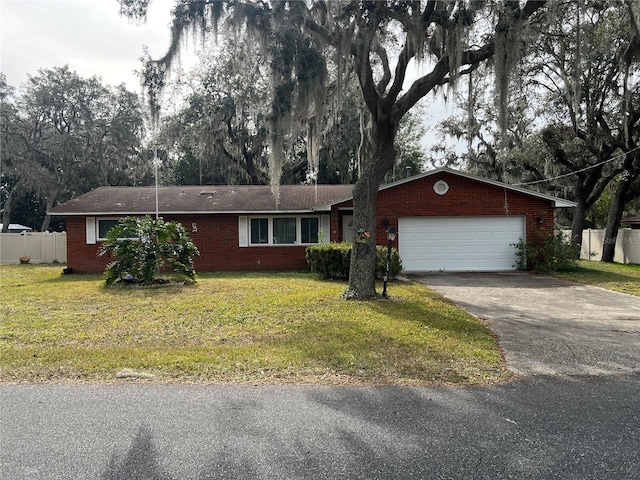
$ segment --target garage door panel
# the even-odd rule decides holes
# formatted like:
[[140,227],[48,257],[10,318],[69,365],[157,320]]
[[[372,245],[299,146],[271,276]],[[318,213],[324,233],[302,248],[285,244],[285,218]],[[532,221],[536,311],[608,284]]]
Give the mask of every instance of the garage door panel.
[[492,241],[502,241],[507,240],[508,236],[508,232],[502,231],[495,231],[491,233],[491,237]]
[[459,245],[447,245],[445,249],[447,255],[450,256],[460,256],[464,254],[461,250],[461,246]]
[[446,232],[445,238],[448,243],[455,243],[459,242],[462,237],[461,232],[457,231],[453,231],[451,232]]
[[481,256],[486,256],[484,257],[491,255],[495,250],[493,246],[491,245],[479,245],[477,248],[476,253]]
[[415,217],[399,218],[399,228],[398,243],[404,269],[410,271],[427,271],[440,270],[463,271],[490,271],[513,270],[517,262],[516,251],[512,244],[518,243],[520,239],[525,237],[525,219],[519,216],[499,217]]
[[[458,254],[462,256],[475,256],[480,250],[479,248],[472,246],[474,245],[463,244],[458,247],[459,249]],[[485,250],[485,254],[488,254],[490,251]],[[456,253],[455,251],[451,253]]]

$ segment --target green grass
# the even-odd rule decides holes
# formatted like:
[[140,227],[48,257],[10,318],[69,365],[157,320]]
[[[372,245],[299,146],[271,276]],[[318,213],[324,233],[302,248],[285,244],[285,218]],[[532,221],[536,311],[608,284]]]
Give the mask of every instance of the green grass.
[[578,262],[578,267],[567,272],[553,273],[554,276],[580,283],[594,285],[612,290],[637,296],[640,296],[640,265],[627,265],[615,263],[607,263],[595,261],[585,261],[583,260]]
[[508,378],[495,340],[484,324],[419,284],[407,282],[390,283],[391,300],[345,301],[340,296],[346,284],[320,280],[308,273],[222,273],[201,275],[195,285],[154,288],[106,288],[100,275],[59,275],[63,266],[17,265],[0,267],[2,325],[0,329],[0,380],[7,382],[96,381],[117,381],[117,373],[125,369],[152,374],[155,382],[268,383],[387,385],[470,384],[502,381]]

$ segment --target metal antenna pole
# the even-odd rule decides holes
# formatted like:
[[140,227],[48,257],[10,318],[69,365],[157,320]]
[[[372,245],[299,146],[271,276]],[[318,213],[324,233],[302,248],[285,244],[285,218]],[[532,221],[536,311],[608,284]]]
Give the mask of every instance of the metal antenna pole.
[[159,212],[158,189],[158,169],[160,162],[157,156],[157,147],[158,146],[154,145],[154,156],[153,163],[154,167],[155,183],[155,215],[157,221],[159,217]]

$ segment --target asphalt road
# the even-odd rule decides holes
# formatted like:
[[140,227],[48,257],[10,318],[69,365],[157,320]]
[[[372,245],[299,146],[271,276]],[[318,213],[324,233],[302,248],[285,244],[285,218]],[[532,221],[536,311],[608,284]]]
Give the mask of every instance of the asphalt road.
[[573,377],[527,377],[505,385],[467,388],[449,387],[413,388],[296,387],[119,385],[115,386],[71,386],[41,385],[0,387],[2,423],[0,446],[0,470],[2,479],[165,479],[488,479],[636,479],[640,470],[640,375],[577,378]]

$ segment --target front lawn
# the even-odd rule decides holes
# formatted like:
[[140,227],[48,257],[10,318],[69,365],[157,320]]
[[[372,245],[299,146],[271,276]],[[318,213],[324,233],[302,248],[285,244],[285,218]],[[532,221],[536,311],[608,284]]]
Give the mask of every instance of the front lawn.
[[640,296],[640,265],[627,265],[616,263],[607,263],[595,261],[590,261],[580,260],[576,268],[566,272],[552,274],[557,277],[581,283],[599,286],[608,289],[637,296]]
[[0,380],[7,382],[90,381],[122,381],[123,372],[138,379],[140,374],[152,374],[154,382],[183,382],[301,384],[472,384],[507,380],[495,339],[482,323],[418,283],[390,283],[391,300],[356,302],[339,298],[346,284],[320,280],[308,273],[227,273],[201,274],[196,285],[155,288],[106,288],[100,275],[61,275],[62,265],[0,265],[2,324],[0,330]]

